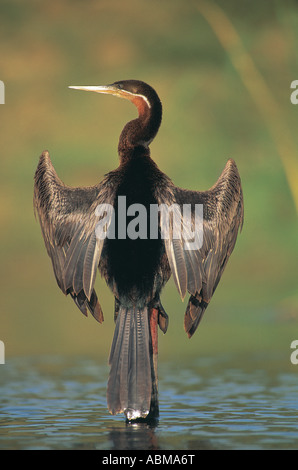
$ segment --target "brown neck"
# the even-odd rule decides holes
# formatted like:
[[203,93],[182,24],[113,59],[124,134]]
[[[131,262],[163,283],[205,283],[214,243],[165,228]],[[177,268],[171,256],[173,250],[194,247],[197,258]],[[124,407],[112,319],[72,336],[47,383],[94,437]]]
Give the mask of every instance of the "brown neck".
[[137,147],[141,147],[148,149],[149,145],[157,133],[161,123],[162,113],[162,106],[158,96],[151,96],[150,100],[140,95],[134,97],[132,101],[138,109],[139,114],[138,118],[131,121],[126,124],[120,136],[118,150],[120,156],[127,153]]

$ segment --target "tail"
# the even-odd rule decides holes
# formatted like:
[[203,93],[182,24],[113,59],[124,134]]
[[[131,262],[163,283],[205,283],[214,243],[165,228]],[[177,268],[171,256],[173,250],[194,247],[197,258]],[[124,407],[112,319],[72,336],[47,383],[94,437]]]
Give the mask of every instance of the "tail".
[[150,347],[150,334],[149,327],[148,308],[138,309],[137,307],[125,308],[120,305],[109,359],[109,363],[111,367],[108,383],[107,394],[107,398],[109,411],[113,414],[124,412],[128,419],[144,418],[149,414],[151,401],[152,389],[152,383]]

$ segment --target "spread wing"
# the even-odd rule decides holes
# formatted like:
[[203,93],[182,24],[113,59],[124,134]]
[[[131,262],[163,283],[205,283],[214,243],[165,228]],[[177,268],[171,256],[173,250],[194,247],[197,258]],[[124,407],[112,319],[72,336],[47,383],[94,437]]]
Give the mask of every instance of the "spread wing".
[[[160,189],[157,194],[158,204],[172,205],[173,215],[170,219],[169,229],[161,224],[161,233],[165,233],[164,242],[169,263],[174,280],[182,299],[185,297],[187,291],[191,294],[185,314],[184,326],[189,338],[193,335],[206,309],[217,286],[235,245],[239,229],[241,230],[243,222],[243,198],[240,177],[235,163],[231,158],[227,163],[217,182],[210,190],[203,192],[185,190],[174,186],[168,191]],[[190,217],[185,217],[185,210],[187,216],[187,207],[190,207]],[[175,235],[180,228],[182,237]]]
[[[38,215],[47,252],[51,259],[57,283],[64,294],[70,294],[76,304],[83,314],[87,316],[87,308],[99,322],[103,322],[103,314],[94,287],[95,279],[104,241],[96,236],[95,229],[102,216],[96,210],[99,204],[113,204],[112,186],[107,176],[99,185],[83,188],[72,188],[67,186],[59,179],[51,162],[49,154],[46,150],[41,155],[35,175],[34,196],[34,203],[35,213]],[[107,217],[107,229],[110,222]]]

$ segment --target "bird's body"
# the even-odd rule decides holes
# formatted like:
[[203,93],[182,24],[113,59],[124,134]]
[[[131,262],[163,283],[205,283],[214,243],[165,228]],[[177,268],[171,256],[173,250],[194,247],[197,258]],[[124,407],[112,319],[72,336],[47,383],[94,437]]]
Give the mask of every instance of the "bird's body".
[[[150,156],[149,145],[157,132],[161,121],[161,104],[155,91],[147,84],[132,79],[104,87],[73,87],[105,93],[109,93],[129,99],[137,106],[139,118],[127,123],[120,136],[118,148],[120,163],[119,167],[107,174],[97,186],[85,188],[71,188],[63,184],[56,174],[47,151],[41,155],[35,177],[34,204],[40,220],[44,240],[51,260],[58,285],[65,294],[70,294],[80,310],[86,315],[88,309],[98,321],[103,322],[103,314],[94,289],[97,267],[115,296],[115,331],[109,361],[111,366],[107,396],[109,411],[114,414],[124,411],[128,420],[158,415],[157,382],[157,324],[165,334],[168,323],[168,318],[160,302],[160,295],[163,287],[172,274],[182,299],[189,291],[190,297],[186,311],[184,325],[189,338],[193,334],[213,294],[235,244],[238,232],[243,222],[243,204],[240,178],[234,160],[229,160],[217,182],[209,191],[201,192],[184,190],[175,186],[167,176],[161,172]],[[185,241],[174,237],[174,215],[178,217],[178,224],[185,224],[181,214],[184,205],[191,206],[192,228],[194,223],[196,205],[203,207],[203,238],[200,245],[191,250],[186,249]],[[165,206],[175,208],[167,237],[164,236],[160,213],[155,219],[150,209]],[[105,237],[98,237],[97,227],[102,220],[97,209],[107,205],[113,209],[113,218],[106,217],[106,230],[114,229]],[[151,227],[152,221],[156,222],[154,237]]]
[[[165,250],[161,238],[150,239],[150,206],[158,203],[154,193],[156,187],[162,179],[162,173],[156,168],[154,163],[149,156],[141,152],[136,158],[125,163],[119,167],[120,181],[116,191],[113,207],[116,215],[118,215],[119,207],[119,198],[125,196],[125,207],[121,208],[119,216],[125,216],[123,212],[134,204],[142,205],[146,210],[146,234],[144,238],[132,239],[126,236],[122,239],[107,239],[103,258],[106,262],[106,269],[103,273],[109,285],[115,285],[114,292],[116,297],[127,298],[127,304],[132,298],[134,303],[137,298],[140,305],[147,305],[156,289],[154,284],[162,282],[159,267]],[[132,220],[134,216],[126,216],[126,225]],[[118,220],[116,216],[115,232],[118,233]]]

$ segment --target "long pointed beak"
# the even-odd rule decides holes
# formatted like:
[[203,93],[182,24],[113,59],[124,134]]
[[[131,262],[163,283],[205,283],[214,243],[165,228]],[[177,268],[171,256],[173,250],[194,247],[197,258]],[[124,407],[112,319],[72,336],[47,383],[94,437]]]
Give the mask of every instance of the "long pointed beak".
[[104,86],[69,86],[69,88],[78,90],[98,92],[97,93],[111,94],[115,96],[129,100],[137,107],[140,113],[143,108],[142,105],[140,107],[140,100],[144,105],[144,101],[150,109],[151,105],[146,96],[133,93],[121,88],[116,84]]
[[107,86],[69,86],[69,88],[78,90],[89,91],[98,92],[96,93],[112,94],[118,96],[124,96],[121,94],[121,90],[113,85],[109,85]]

